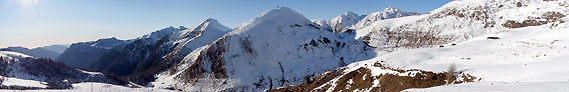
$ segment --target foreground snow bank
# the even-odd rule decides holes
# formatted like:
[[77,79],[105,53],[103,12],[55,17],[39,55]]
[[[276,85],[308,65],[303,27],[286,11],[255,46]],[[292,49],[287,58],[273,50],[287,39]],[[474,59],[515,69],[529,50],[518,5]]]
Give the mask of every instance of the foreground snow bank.
[[[171,90],[160,89],[152,88],[131,88],[109,84],[102,83],[88,82],[85,82],[81,83],[73,84],[73,88],[72,89],[62,90],[24,90],[27,92],[114,92],[112,91],[117,92],[175,92]],[[0,92],[12,92],[15,90],[0,90]]]
[[[385,61],[386,64],[395,66],[399,68],[408,69],[420,69],[430,71],[445,71],[452,64],[456,64],[458,70],[481,78],[486,81],[523,82],[558,81],[565,81],[569,79],[568,77],[569,68],[565,67],[569,64],[566,59],[569,54],[568,49],[569,39],[565,36],[569,35],[569,28],[562,27],[550,29],[539,27],[529,27],[525,28],[515,29],[505,33],[483,36],[464,42],[458,43],[454,46],[449,45],[443,48],[430,48],[420,49],[402,50],[380,56],[372,61]],[[493,40],[486,37],[499,37],[500,39]]]
[[569,81],[564,81],[562,82],[519,82],[515,83],[501,82],[489,82],[471,83],[443,86],[423,89],[410,89],[402,91],[404,92],[565,92],[569,90]]
[[[16,78],[6,78],[1,85],[8,86],[18,86],[31,87],[46,88],[47,86],[47,84],[46,86],[44,82],[42,85],[42,82],[31,80],[27,80]],[[2,77],[1,75],[0,77]]]

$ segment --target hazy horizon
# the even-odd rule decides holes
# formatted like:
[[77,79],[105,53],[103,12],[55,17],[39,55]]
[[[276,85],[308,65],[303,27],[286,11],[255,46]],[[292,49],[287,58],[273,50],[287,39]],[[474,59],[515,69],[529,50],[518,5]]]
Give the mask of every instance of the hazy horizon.
[[[204,1],[186,0],[163,0],[159,1],[147,0],[138,1],[124,0],[119,1],[115,0],[92,0],[88,1],[82,0],[2,0],[0,3],[0,42],[0,48],[19,46],[30,48],[34,48],[43,46],[61,44],[70,44],[75,42],[90,41],[94,41],[101,38],[106,38],[115,37],[119,39],[132,39],[157,30],[171,26],[184,26],[190,28],[208,18],[213,18],[218,20],[224,25],[233,28],[263,12],[281,6],[288,7],[302,14],[309,19],[331,19],[348,11],[352,11],[360,15],[376,12],[388,7],[395,7],[405,11],[426,13],[443,5],[453,0],[428,1],[420,0],[364,0],[356,2],[354,1],[336,1],[316,0],[312,1],[292,0],[258,0],[236,1],[208,0]],[[332,6],[353,5],[349,7],[334,7]]]

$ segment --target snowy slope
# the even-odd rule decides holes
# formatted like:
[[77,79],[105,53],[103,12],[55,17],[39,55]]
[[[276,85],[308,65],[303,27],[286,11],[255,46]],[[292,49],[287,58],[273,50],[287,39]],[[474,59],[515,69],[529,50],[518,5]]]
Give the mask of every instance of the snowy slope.
[[[77,65],[100,71],[115,73],[132,82],[153,88],[132,89],[119,86],[100,83],[94,83],[97,91],[166,91],[160,89],[168,89],[184,91],[323,91],[331,92],[346,91],[399,91],[407,89],[411,91],[555,91],[566,91],[569,69],[565,57],[569,56],[567,45],[569,40],[568,24],[569,4],[567,0],[456,0],[428,13],[420,15],[412,12],[402,12],[395,8],[387,8],[382,11],[361,16],[350,12],[329,20],[308,20],[302,15],[286,7],[281,7],[267,11],[234,29],[227,28],[214,19],[208,19],[193,28],[177,27],[169,27],[132,40],[124,41],[113,38],[74,44],[65,53],[81,60],[73,60],[87,65]],[[46,82],[64,84],[59,87],[66,87],[71,83],[76,83],[73,89],[64,91],[90,91],[90,83],[79,83],[92,81],[126,85],[119,80],[101,73],[83,71],[44,59],[35,59],[27,55],[6,51],[0,51],[1,63],[0,76],[7,77],[6,84],[1,84],[0,88],[15,85],[37,88],[47,88]],[[86,63],[82,60],[95,60],[96,63]],[[532,87],[528,85],[545,85]]]
[[11,51],[0,51],[0,57],[4,57],[12,59],[28,58],[29,58],[33,57],[31,56],[17,52]]
[[569,82],[565,81],[556,81],[554,82],[518,82],[514,83],[506,82],[490,82],[472,83],[453,85],[436,87],[423,89],[410,89],[403,91],[406,92],[458,92],[456,91],[465,92],[566,92],[569,88],[567,85],[569,85]]
[[221,24],[215,19],[210,18],[189,30],[185,30],[180,33],[183,35],[181,35],[174,41],[170,44],[179,44],[164,58],[168,59],[172,59],[167,61],[178,61],[183,58],[186,55],[192,51],[200,47],[207,45],[211,43],[230,31],[231,29]]
[[566,14],[567,3],[563,0],[555,1],[531,0],[510,0],[506,1],[502,0],[462,0],[451,2],[427,14],[415,16],[378,21],[362,27],[359,26],[351,27],[357,30],[357,35],[355,38],[364,40],[371,46],[385,50],[392,51],[396,48],[411,48],[434,47],[439,45],[458,41],[462,41],[482,35],[503,32],[507,29],[531,26],[547,25],[553,27],[562,22],[557,19],[562,16],[558,14]]
[[[337,91],[341,90],[348,91],[398,91],[410,88],[426,88],[428,89],[413,89],[412,91],[424,92],[422,91],[433,92],[446,91],[451,92],[464,91],[566,91],[565,84],[569,78],[566,58],[569,54],[567,46],[569,24],[565,23],[569,18],[565,17],[569,12],[567,1],[517,0],[504,1],[498,0],[461,0],[451,2],[440,8],[433,11],[429,14],[380,21],[373,23],[369,26],[356,29],[357,34],[356,38],[361,38],[378,51],[379,55],[375,58],[354,63],[342,68],[319,75],[314,81],[295,86],[285,87],[274,91]],[[491,83],[500,83],[506,88],[497,88]],[[537,87],[522,88],[535,83]],[[450,72],[454,82],[449,82]],[[451,85],[441,87],[429,88],[441,85]],[[443,82],[439,84],[441,78],[446,78]],[[461,85],[464,82],[475,82]],[[544,84],[546,86],[539,86],[536,84]],[[560,88],[558,89],[546,89],[548,88]],[[365,80],[370,78],[374,80]]]
[[[458,65],[457,67],[473,75],[482,77],[485,82],[464,84],[465,85],[456,85],[439,87],[424,89],[414,89],[413,91],[421,92],[462,91],[536,91],[561,92],[569,90],[567,84],[569,77],[567,65],[566,58],[569,54],[567,46],[567,35],[569,35],[567,23],[561,28],[548,29],[541,27],[515,29],[516,32],[510,32],[496,35],[504,39],[494,40],[486,40],[482,38],[475,40],[461,43],[455,47],[450,48],[443,52],[442,49],[430,49],[420,50],[415,53],[422,53],[426,52],[439,53],[450,57],[433,57],[433,59],[425,59],[417,62],[420,64],[404,66],[402,67],[422,67],[423,69],[438,70],[435,65],[454,63]],[[386,56],[389,60],[406,61],[415,59],[419,59],[420,56],[408,59],[401,59],[400,57]],[[454,59],[451,57],[467,57],[471,60],[464,60]],[[434,64],[420,63],[423,62],[432,62],[434,61],[440,61]],[[414,54],[406,51],[400,53]],[[393,63],[399,65],[403,63]]]
[[[47,89],[27,90],[23,90],[26,92],[177,92],[175,91],[163,89],[147,88],[132,88],[103,83],[89,82],[82,82],[84,83],[80,83],[72,84],[73,88],[69,89]],[[0,89],[0,92],[14,92],[14,90],[8,90]],[[31,82],[27,81],[27,82],[32,83],[38,83],[36,82]]]
[[327,20],[319,19],[312,20],[312,21],[326,29],[330,29],[334,32],[341,32],[345,31],[350,28],[353,27],[355,28],[368,26],[370,24],[380,20],[395,18],[403,17],[408,16],[419,15],[419,13],[413,12],[404,12],[399,10],[399,9],[392,7],[388,7],[383,10],[365,15],[359,15],[352,12],[347,12],[343,14],[332,19]]
[[259,91],[279,87],[285,85],[302,83],[307,77],[357,61],[371,58],[376,55],[363,42],[352,39],[354,34],[350,32],[335,33],[327,30],[310,21],[300,14],[286,7],[280,7],[266,12],[265,12],[213,42],[213,43],[195,50],[189,54],[179,63],[165,72],[161,73],[156,81],[152,83],[155,87],[180,89],[186,91],[195,91],[200,90],[219,91],[223,90],[232,91]]
[[131,44],[128,44],[122,51],[108,53],[97,63],[92,66],[96,66],[98,71],[102,71],[114,73],[123,76],[129,77],[130,81],[143,85],[147,85],[148,82],[154,81],[154,75],[167,69],[178,62],[186,55],[196,48],[204,46],[212,42],[227,33],[231,29],[221,24],[216,20],[210,18],[191,28],[180,27],[176,28],[171,27],[163,29],[141,37],[136,40]]
[[[461,73],[477,77],[475,80],[480,82],[471,83],[462,85],[424,89],[418,90],[418,92],[425,91],[433,92],[444,91],[452,92],[453,91],[478,91],[485,90],[485,87],[490,87],[488,91],[540,90],[544,91],[548,90],[553,91],[563,91],[568,89],[558,89],[552,90],[546,88],[557,88],[568,87],[563,85],[549,86],[543,86],[543,88],[531,89],[517,89],[532,84],[545,84],[552,85],[567,82],[569,79],[569,68],[564,67],[569,65],[566,61],[565,57],[569,56],[566,40],[569,40],[565,35],[569,35],[567,24],[563,24],[564,26],[560,26],[550,30],[547,26],[530,27],[514,29],[500,34],[487,35],[470,39],[453,46],[449,44],[442,48],[433,48],[407,49],[383,54],[375,58],[368,60],[355,63],[347,66],[344,70],[346,74],[361,68],[371,69],[371,75],[392,74],[375,66],[370,66],[378,63],[398,69],[405,70],[420,69],[420,70],[436,72],[446,72],[451,65],[455,65],[457,71]],[[508,88],[500,88],[492,87],[488,83],[502,83]],[[327,84],[336,84],[341,83],[331,79]],[[487,39],[487,37],[500,37],[501,39],[495,40]],[[377,86],[370,86],[373,88],[366,88],[360,90],[370,90]],[[470,90],[463,89],[471,86]],[[342,78],[340,75],[336,80]],[[318,91],[324,89],[314,89]],[[328,91],[335,89],[329,88]]]
[[0,89],[41,89],[50,88],[54,89],[67,88],[72,86],[68,86],[73,83],[86,82],[99,82],[112,84],[119,85],[126,85],[126,82],[117,79],[117,78],[99,73],[88,72],[67,66],[62,63],[55,62],[48,59],[37,59],[20,53],[8,51],[0,51],[0,79],[2,79],[2,82],[0,82]]
[[[393,65],[403,68],[416,68],[433,71],[441,71],[447,69],[439,66],[448,65],[454,62],[459,70],[468,70],[469,74],[484,78],[487,81],[504,81],[509,82],[524,81],[528,82],[537,81],[564,81],[568,80],[567,75],[563,72],[569,72],[569,70],[562,67],[568,64],[564,59],[569,53],[564,50],[569,49],[565,40],[569,40],[565,36],[569,34],[564,27],[551,29],[542,26],[531,27],[515,29],[501,34],[487,35],[490,37],[499,37],[502,39],[494,40],[485,39],[487,36],[478,37],[447,48],[433,48],[421,49],[403,50],[383,55],[379,57],[387,63]],[[408,57],[396,56],[402,54],[411,55],[414,57]]]
[[[31,87],[42,88],[46,88],[48,87],[45,82],[43,83],[39,81],[32,80],[28,80],[16,78],[14,78],[7,77],[3,79],[2,86],[20,86]],[[1,88],[0,90],[1,92]]]
[[182,30],[188,29],[182,26],[176,28],[174,27],[169,27],[161,29],[146,35],[140,37],[135,39],[132,39],[130,43],[125,44],[123,48],[111,51],[105,53],[98,59],[94,62],[89,64],[93,70],[105,72],[109,72],[114,73],[118,75],[123,76],[127,75],[133,72],[135,68],[139,67],[139,64],[148,62],[149,65],[156,61],[160,59],[162,55],[170,51],[174,44],[167,44],[169,41],[174,40],[180,35]]

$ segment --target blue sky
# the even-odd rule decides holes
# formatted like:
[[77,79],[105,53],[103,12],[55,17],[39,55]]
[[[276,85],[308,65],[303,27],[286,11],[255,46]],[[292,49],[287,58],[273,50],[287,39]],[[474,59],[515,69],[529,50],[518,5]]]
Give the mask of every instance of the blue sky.
[[208,18],[214,18],[219,20],[222,24],[233,28],[263,12],[277,7],[278,6],[283,6],[291,8],[311,19],[329,19],[342,14],[347,11],[352,11],[359,14],[366,14],[382,10],[388,6],[396,7],[404,11],[412,11],[424,13],[437,8],[453,0],[0,0],[0,48],[11,46],[35,47],[56,44],[67,44],[82,41],[91,41],[101,38],[116,37],[120,39],[130,39],[138,37],[156,30],[170,26],[182,26],[191,27]]

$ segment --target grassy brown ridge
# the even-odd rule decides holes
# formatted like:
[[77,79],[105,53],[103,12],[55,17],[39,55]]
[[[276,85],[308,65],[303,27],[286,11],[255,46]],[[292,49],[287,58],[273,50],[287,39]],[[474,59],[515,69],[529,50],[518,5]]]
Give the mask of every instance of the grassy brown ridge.
[[[469,82],[473,82],[481,79],[461,72],[456,73],[442,72],[438,73],[416,69],[404,70],[391,68],[380,63],[375,63],[372,67],[378,67],[383,70],[389,70],[394,71],[399,73],[412,72],[419,72],[413,76],[411,75],[380,74],[382,75],[372,76],[370,68],[362,67],[356,70],[347,73],[343,73],[343,69],[339,69],[335,70],[316,76],[313,81],[309,81],[298,85],[284,87],[272,90],[269,90],[269,92],[323,92],[327,90],[331,90],[334,92],[349,92],[367,90],[371,90],[371,92],[398,92],[406,89],[413,88],[425,88],[444,85],[453,84],[457,84]],[[332,84],[334,79],[337,79],[334,84],[336,85],[334,88]],[[379,85],[374,85],[374,81],[379,81]]]

